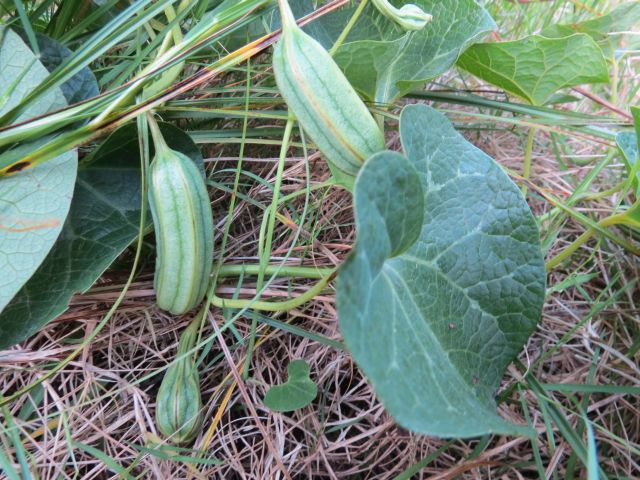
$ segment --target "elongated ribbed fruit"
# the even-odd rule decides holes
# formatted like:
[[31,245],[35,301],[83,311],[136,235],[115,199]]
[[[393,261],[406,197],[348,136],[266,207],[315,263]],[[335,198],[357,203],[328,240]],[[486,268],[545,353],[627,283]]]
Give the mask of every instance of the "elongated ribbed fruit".
[[155,141],[157,153],[150,167],[149,186],[149,202],[155,229],[157,253],[154,283],[158,306],[174,314],[182,314],[197,306],[203,299],[207,289],[213,261],[213,224],[211,208],[204,179],[193,161],[185,155]]
[[200,431],[203,420],[198,370],[194,360],[194,354],[187,353],[194,347],[197,337],[199,321],[197,317],[182,334],[180,340],[176,360],[169,366],[163,379],[156,398],[156,423],[161,433],[167,437],[175,444],[186,444],[195,438]]
[[283,29],[282,37],[275,46],[273,57],[273,66],[276,82],[283,97],[300,124],[329,162],[338,169],[350,175],[356,175],[365,160],[385,147],[383,134],[365,105],[338,66],[326,50],[315,40],[300,29],[296,24],[288,3],[284,0],[280,0]]

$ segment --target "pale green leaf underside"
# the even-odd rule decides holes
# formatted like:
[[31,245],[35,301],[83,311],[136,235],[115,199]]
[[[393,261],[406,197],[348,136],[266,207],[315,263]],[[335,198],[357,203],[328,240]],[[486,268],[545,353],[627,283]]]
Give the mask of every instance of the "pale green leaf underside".
[[267,392],[264,399],[264,403],[269,409],[279,412],[285,412],[303,408],[314,400],[317,395],[317,386],[310,378],[310,366],[303,360],[294,360],[288,366],[288,380],[283,384],[271,387]]
[[[10,177],[0,178],[0,273],[0,312],[34,272],[52,247],[61,230],[69,209],[77,170],[77,154],[75,150],[61,155],[41,165]],[[0,43],[0,116],[19,103],[21,99],[45,79],[48,72],[18,35],[11,30],[5,28]],[[56,88],[49,91],[23,113],[17,121],[26,119],[66,105],[62,91]],[[26,145],[15,148],[14,153],[30,152],[34,145]]]
[[[355,28],[359,37],[368,37],[351,42],[352,36],[347,38],[348,42],[339,48],[334,57],[356,89],[368,98],[380,102],[390,102],[415,87],[441,74],[451,67],[464,48],[495,26],[489,14],[473,0],[415,0],[411,2],[434,16],[432,20],[421,30],[406,33],[392,22],[385,18],[371,5]],[[395,6],[407,3],[394,1]]]
[[360,172],[355,186],[355,209],[358,238],[355,251],[341,270],[338,282],[338,311],[345,342],[388,410],[402,426],[417,432],[442,437],[469,437],[489,433],[516,434],[528,431],[502,419],[496,412],[494,396],[507,366],[520,351],[539,320],[545,289],[545,273],[536,223],[518,188],[489,156],[478,150],[457,133],[445,117],[427,106],[406,106],[401,116],[401,139],[407,157],[388,151],[372,156]]
[[458,61],[458,66],[478,77],[506,91],[522,98],[533,105],[543,105],[560,89],[583,84],[609,82],[607,65],[601,50],[590,36],[583,34],[576,34],[565,38],[551,39],[533,35],[517,41],[476,44],[465,51]]

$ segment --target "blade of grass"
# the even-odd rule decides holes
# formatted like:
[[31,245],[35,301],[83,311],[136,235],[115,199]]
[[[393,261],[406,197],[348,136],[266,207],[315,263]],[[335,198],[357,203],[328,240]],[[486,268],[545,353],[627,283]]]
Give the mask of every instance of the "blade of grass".
[[627,386],[623,385],[600,385],[578,384],[569,383],[565,384],[540,384],[545,391],[551,391],[571,393],[595,393],[614,394],[625,395],[640,396],[640,387]]
[[[2,404],[2,410],[5,421],[7,424],[5,431],[9,437],[13,446],[18,463],[21,469],[21,478],[24,480],[29,480],[33,479],[27,459],[27,453],[21,441],[18,428],[9,409],[6,404]],[[4,399],[0,396],[0,400]]]
[[[542,387],[536,378],[529,373],[526,378],[527,383],[537,399],[539,403],[545,403],[551,418],[559,430],[561,435],[565,439],[582,463],[587,466],[589,461],[588,456],[587,447],[564,414],[562,406],[550,400],[546,395]],[[526,367],[517,359],[516,363],[523,373],[527,371]],[[600,467],[598,471],[602,479],[605,480],[607,477]]]
[[341,342],[334,340],[322,335],[311,332],[299,327],[268,317],[255,313],[257,320],[270,326],[289,333],[326,345],[341,351],[346,351],[345,345]]
[[101,461],[106,467],[126,480],[135,480],[124,467],[123,467],[114,459],[101,450],[78,441],[74,441],[73,446],[79,449]]
[[0,449],[0,471],[6,475],[7,480],[22,480],[19,475],[15,470],[11,461],[2,449]]
[[[546,480],[545,468],[542,461],[542,457],[540,451],[540,446],[537,435],[531,435],[531,442],[534,459],[539,478],[542,480]],[[528,405],[523,391],[520,384],[518,387],[520,402],[527,424],[531,431],[536,431],[535,426],[532,421]]]
[[599,480],[599,467],[597,449],[595,437],[591,423],[584,415],[583,420],[587,430],[588,459],[587,466],[587,476],[588,480]]
[[423,469],[436,460],[456,441],[454,440],[450,440],[414,465],[403,471],[403,472],[396,476],[394,480],[410,480]]
[[[60,154],[97,138],[109,131],[181,94],[208,82],[230,68],[261,52],[275,42],[279,35],[278,31],[264,36],[237,50],[155,96],[149,99],[138,102],[133,106],[120,111],[109,118],[99,122],[94,119],[93,123],[70,132],[62,134],[24,157],[0,164],[0,176],[11,170],[12,166],[19,162],[33,167]],[[77,118],[68,112],[79,107],[71,107],[40,117],[34,121],[28,121],[4,130],[0,128],[0,145],[15,142],[35,134],[40,135],[52,128],[60,128],[60,123],[65,124],[76,122]],[[349,0],[334,0],[319,8],[299,21],[299,25],[303,25],[345,4]],[[92,109],[102,108],[102,104],[96,104],[96,100],[91,100]],[[54,123],[54,127],[47,127],[46,122]]]
[[[77,51],[63,62],[41,83],[22,99],[20,103],[0,117],[0,124],[9,124],[22,113],[34,102],[48,90],[61,85],[87,66],[130,35],[152,18],[161,13],[166,5],[170,4],[172,0],[140,0],[135,2],[111,21],[108,25],[101,29]],[[144,10],[148,4],[151,4],[148,9]]]
[[[39,47],[34,30],[27,16],[22,0],[14,0],[13,2],[20,20],[22,27],[25,31],[27,35],[29,42],[31,50],[35,53],[36,57],[40,55]],[[2,122],[0,119],[0,125]]]

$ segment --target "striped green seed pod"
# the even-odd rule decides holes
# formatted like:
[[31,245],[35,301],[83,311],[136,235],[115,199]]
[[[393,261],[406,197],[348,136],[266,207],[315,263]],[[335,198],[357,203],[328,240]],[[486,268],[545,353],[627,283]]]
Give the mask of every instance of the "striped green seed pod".
[[208,286],[213,260],[213,224],[211,208],[205,182],[199,170],[191,159],[185,155],[168,147],[164,141],[155,122],[151,122],[156,150],[156,155],[150,167],[148,198],[153,219],[156,238],[157,255],[154,282],[157,303],[159,307],[174,314],[182,314],[196,307],[204,297]]
[[365,105],[338,66],[326,50],[314,39],[302,31],[297,25],[286,0],[279,0],[282,17],[282,36],[275,47],[273,57],[273,67],[277,85],[287,104],[304,130],[311,138],[330,164],[339,170],[354,177],[365,160],[385,147],[383,134]]
[[194,439],[201,430],[203,419],[198,370],[192,354],[187,354],[195,345],[200,318],[196,318],[182,334],[180,340],[176,359],[168,368],[162,382],[156,398],[156,423],[161,433],[173,443],[179,445],[188,443]]

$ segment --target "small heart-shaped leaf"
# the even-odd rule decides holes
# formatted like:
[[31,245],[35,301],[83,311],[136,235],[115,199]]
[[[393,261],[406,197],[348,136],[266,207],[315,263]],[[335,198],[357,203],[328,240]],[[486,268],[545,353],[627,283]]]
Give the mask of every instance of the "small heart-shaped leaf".
[[317,385],[309,378],[310,370],[309,365],[303,360],[294,360],[288,366],[288,380],[284,384],[271,387],[266,394],[264,400],[265,405],[271,410],[279,412],[286,412],[291,411],[305,407],[315,399],[317,395]]

